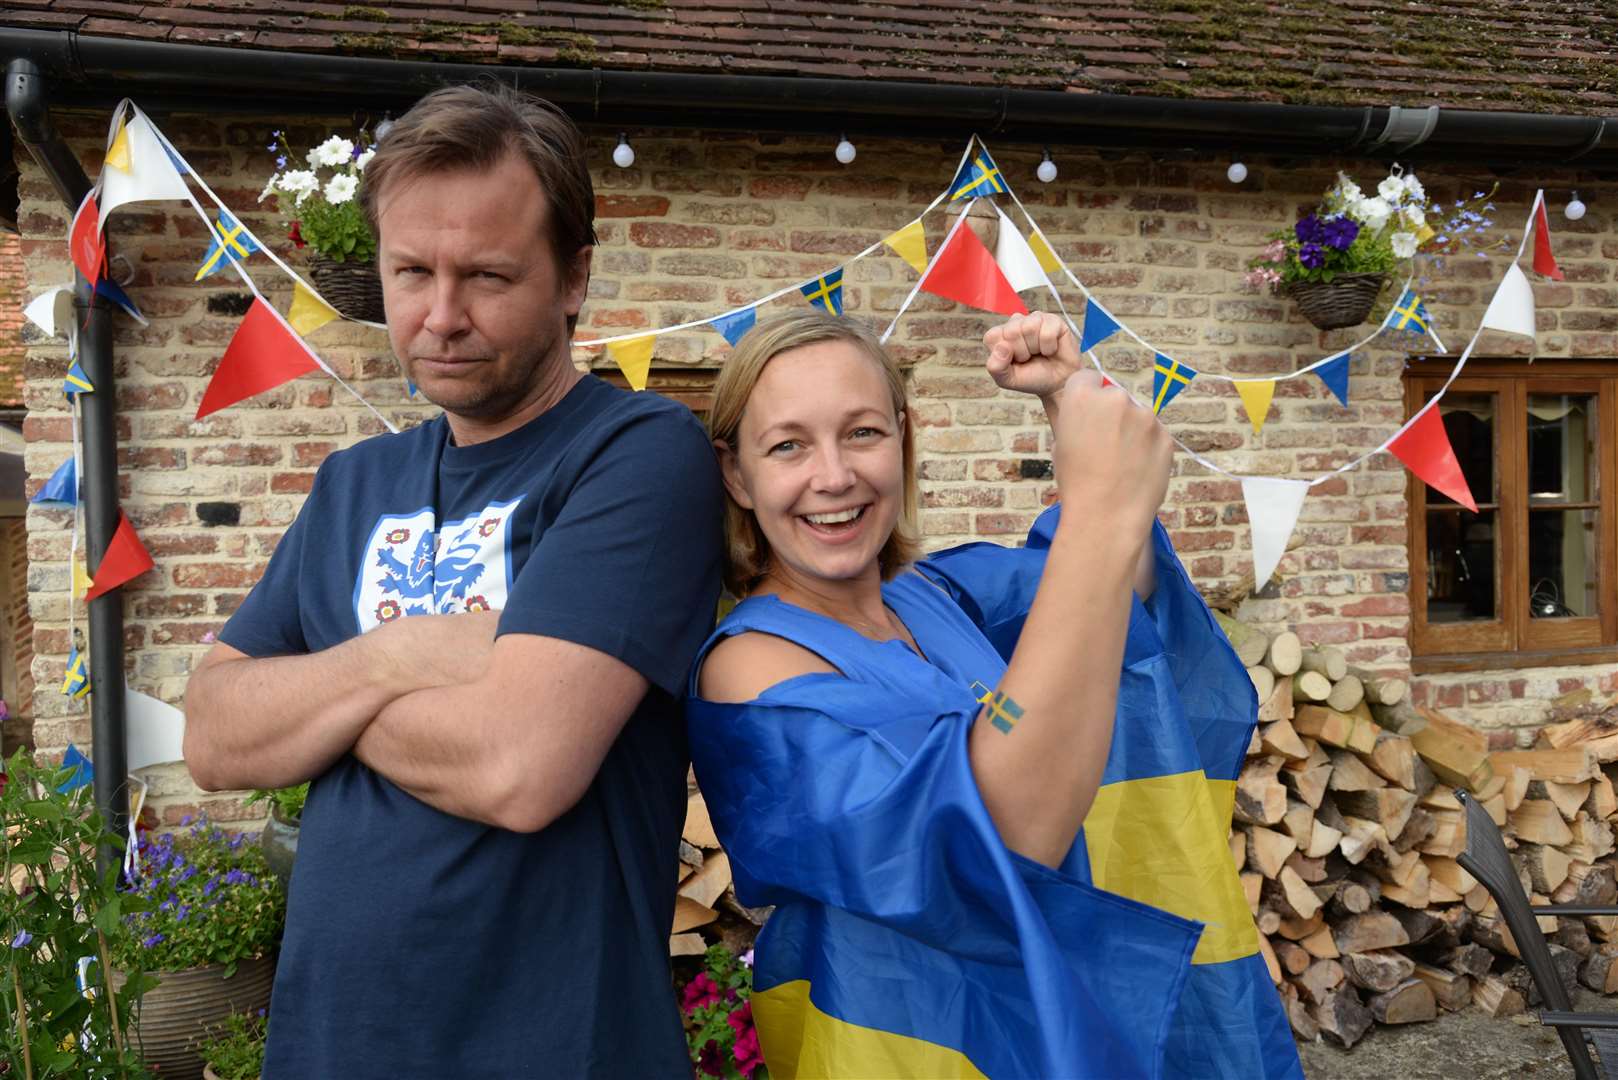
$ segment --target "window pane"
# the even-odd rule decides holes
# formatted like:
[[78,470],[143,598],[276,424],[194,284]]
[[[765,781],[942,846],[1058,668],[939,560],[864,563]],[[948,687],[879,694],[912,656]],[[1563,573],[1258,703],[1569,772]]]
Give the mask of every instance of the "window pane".
[[1529,514],[1529,555],[1530,613],[1535,619],[1597,615],[1597,551],[1596,546],[1598,510],[1549,510],[1537,509]]
[[1475,514],[1462,508],[1429,508],[1426,514],[1427,558],[1427,618],[1429,623],[1449,623],[1496,618],[1495,581],[1496,544],[1494,511],[1484,510]]
[[1571,503],[1595,501],[1598,489],[1595,475],[1596,455],[1594,441],[1597,437],[1596,400],[1593,395],[1530,394],[1528,398],[1528,457],[1530,501],[1534,503]]
[[[1438,407],[1446,432],[1473,497],[1480,504],[1498,502],[1495,484],[1495,463],[1497,432],[1497,395],[1491,393],[1451,391],[1445,394]],[[1429,506],[1444,504],[1455,505],[1452,499],[1428,485],[1425,497]]]

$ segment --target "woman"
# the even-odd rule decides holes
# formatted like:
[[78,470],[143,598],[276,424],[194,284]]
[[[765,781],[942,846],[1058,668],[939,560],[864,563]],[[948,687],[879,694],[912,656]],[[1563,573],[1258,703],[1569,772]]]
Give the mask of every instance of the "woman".
[[[1156,896],[1126,845],[1140,808],[1169,800],[1182,819],[1164,829],[1183,908],[1212,896],[1257,949],[1202,769],[1164,764],[1155,795],[1127,780],[1146,758],[1213,752],[1233,780],[1255,712],[1251,686],[1191,589],[1154,518],[1166,490],[1173,445],[1151,414],[1082,366],[1068,327],[1050,315],[1015,318],[986,335],[988,373],[1000,387],[1039,396],[1051,421],[1060,507],[1045,512],[1022,550],[974,544],[916,564],[914,435],[900,371],[870,334],[853,322],[805,312],[762,323],[739,344],[717,383],[709,424],[727,488],[727,586],[742,599],[699,656],[689,708],[693,758],[744,903],[777,907],[758,943],[754,1012],[772,1076],[1079,1076],[1300,1075],[1280,1007],[1255,954],[1200,1000],[1181,1000],[1203,924],[1093,887],[1092,863]],[[1191,622],[1191,669],[1176,668],[1141,597],[1163,588],[1172,617]],[[1176,677],[1192,677],[1216,704],[1217,722],[1192,724],[1177,707]],[[1092,811],[1105,819],[1101,845],[1079,833]]]

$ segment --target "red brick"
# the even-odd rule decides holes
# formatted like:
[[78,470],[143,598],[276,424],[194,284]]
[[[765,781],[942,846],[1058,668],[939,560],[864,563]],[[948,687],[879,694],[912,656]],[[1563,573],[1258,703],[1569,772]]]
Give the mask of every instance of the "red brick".
[[637,246],[651,248],[717,248],[721,242],[721,234],[718,229],[709,226],[676,224],[671,222],[637,222],[631,224],[629,231],[631,241]]
[[670,200],[662,196],[632,195],[596,195],[596,216],[602,218],[657,217],[666,216],[670,207]]

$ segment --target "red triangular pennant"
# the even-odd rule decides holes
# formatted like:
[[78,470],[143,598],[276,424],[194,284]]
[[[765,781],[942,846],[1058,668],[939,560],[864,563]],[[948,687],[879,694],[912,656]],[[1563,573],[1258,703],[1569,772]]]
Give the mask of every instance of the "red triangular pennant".
[[943,247],[935,256],[920,284],[921,289],[972,307],[1005,315],[1027,314],[1028,310],[1001,270],[993,256],[964,221],[957,225]]
[[140,540],[127,516],[121,513],[119,525],[95,572],[93,582],[85,594],[86,600],[91,600],[130,581],[154,566],[153,559]]
[[73,264],[92,285],[100,279],[105,261],[105,250],[99,230],[99,212],[93,191],[85,196],[71,222],[69,239],[70,257]]
[[1537,203],[1535,218],[1535,235],[1533,261],[1533,269],[1540,274],[1558,280],[1563,280],[1564,276],[1557,263],[1553,254],[1550,241],[1548,222],[1544,201],[1541,197]]
[[256,297],[223,355],[205,392],[197,413],[198,419],[307,373],[320,369],[307,347],[273,309],[260,298]]
[[1419,419],[1389,444],[1388,449],[1406,465],[1417,477],[1473,512],[1477,513],[1477,507],[1449,440],[1436,404],[1421,414]]

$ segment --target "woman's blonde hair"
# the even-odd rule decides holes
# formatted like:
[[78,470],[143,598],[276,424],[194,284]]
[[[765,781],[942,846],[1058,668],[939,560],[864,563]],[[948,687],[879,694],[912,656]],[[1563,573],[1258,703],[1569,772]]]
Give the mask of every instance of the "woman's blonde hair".
[[[913,423],[910,419],[903,373],[870,329],[852,319],[811,309],[775,317],[759,323],[739,343],[717,378],[707,423],[711,436],[736,451],[738,432],[747,403],[769,360],[789,350],[824,342],[849,342],[877,364],[888,387],[895,416],[901,420],[903,493],[899,519],[878,556],[882,579],[886,582],[920,555]],[[728,590],[737,597],[747,596],[770,568],[771,548],[753,513],[737,504],[727,490],[724,527],[726,543],[724,581]]]

